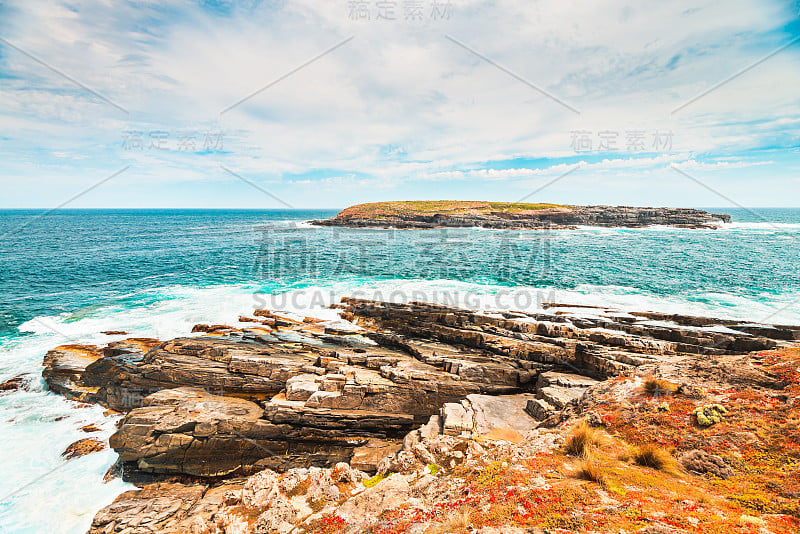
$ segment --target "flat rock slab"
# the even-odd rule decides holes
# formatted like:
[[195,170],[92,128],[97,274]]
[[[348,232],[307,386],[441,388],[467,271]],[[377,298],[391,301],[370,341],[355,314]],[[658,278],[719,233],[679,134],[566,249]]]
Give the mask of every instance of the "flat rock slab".
[[527,403],[536,397],[531,394],[524,394],[504,396],[491,396],[474,394],[468,396],[467,400],[474,412],[473,436],[491,440],[504,440],[516,442],[521,441],[525,434],[533,429],[537,423],[526,411]]
[[596,385],[599,381],[583,375],[551,371],[540,373],[537,383],[537,388],[549,386],[558,386],[568,388],[587,388]]
[[[687,318],[668,316],[675,324],[655,324],[651,319],[654,314],[620,314],[618,310],[576,308],[565,305],[554,306],[546,312],[512,312],[478,313],[446,306],[420,303],[404,304],[345,298],[344,317],[377,331],[373,338],[382,343],[391,342],[402,347],[405,338],[414,340],[405,344],[411,353],[428,362],[455,360],[446,364],[448,369],[460,374],[462,370],[472,380],[505,380],[522,387],[531,378],[530,371],[551,371],[557,366],[574,368],[578,374],[602,379],[628,372],[643,364],[700,354],[710,355],[744,353],[775,348],[778,343],[765,335],[774,333],[774,338],[793,339],[796,334],[785,327],[766,325],[757,331],[750,327],[744,328],[734,322],[710,318]],[[462,355],[439,351],[427,342],[444,343],[462,348]],[[476,351],[492,361],[474,368]],[[574,379],[558,386],[572,387],[580,384]],[[703,325],[693,329],[682,326],[681,322]],[[725,333],[720,333],[719,327],[725,325]],[[495,394],[513,392],[486,391]]]
[[520,442],[525,434],[534,428],[537,423],[526,410],[528,403],[536,398],[533,394],[525,394],[498,396],[472,394],[460,403],[448,403],[443,406],[438,416],[432,417],[428,424],[418,430],[420,437],[441,431],[445,435],[472,437],[485,440]]
[[[291,401],[282,396],[278,395],[265,404],[264,419],[276,425],[290,425],[301,428],[317,428],[320,433],[324,429],[337,431],[341,437],[358,435],[363,436],[384,438],[392,436],[399,437],[413,425],[414,420],[413,416],[407,414],[378,411],[347,409],[335,409],[315,407],[301,401]],[[326,395],[330,392],[318,392]]]

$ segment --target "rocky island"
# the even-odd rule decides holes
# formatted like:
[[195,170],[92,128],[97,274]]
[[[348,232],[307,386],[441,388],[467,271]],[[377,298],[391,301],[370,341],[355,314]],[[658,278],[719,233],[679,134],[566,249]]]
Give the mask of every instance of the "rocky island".
[[420,303],[400,304],[344,298],[338,321],[298,320],[259,309],[236,325],[196,325],[193,336],[170,340],[131,338],[103,346],[63,345],[45,356],[43,376],[52,390],[81,403],[98,403],[123,414],[109,444],[120,456],[108,476],[121,476],[141,488],[124,493],[94,517],[91,534],[160,532],[202,534],[319,532],[426,533],[620,532],[659,533],[707,532],[790,533],[800,527],[800,327],[551,303],[542,312],[476,311]]
[[403,229],[416,229],[458,227],[478,227],[498,229],[537,229],[548,228],[561,229],[582,226],[625,227],[642,227],[656,225],[709,229],[717,228],[720,223],[730,223],[730,215],[710,213],[702,210],[683,208],[664,208],[613,206],[581,206],[545,204],[465,201],[398,201],[361,204],[346,208],[330,219],[310,221],[317,226],[362,227],[391,227]]

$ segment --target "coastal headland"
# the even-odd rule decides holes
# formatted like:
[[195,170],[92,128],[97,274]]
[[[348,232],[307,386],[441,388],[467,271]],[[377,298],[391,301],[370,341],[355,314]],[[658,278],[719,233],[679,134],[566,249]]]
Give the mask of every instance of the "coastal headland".
[[[800,327],[555,303],[538,312],[476,311],[421,303],[400,304],[343,298],[339,320],[297,319],[260,309],[231,325],[198,324],[190,336],[169,340],[130,338],[100,346],[62,345],[45,356],[43,376],[50,389],[78,403],[97,403],[123,415],[109,444],[120,456],[107,477],[120,476],[141,488],[124,493],[94,517],[91,534],[162,532],[204,534],[319,532],[469,532],[493,533],[617,531],[648,533],[715,532],[797,532],[800,515]],[[92,443],[69,452],[90,454],[105,444]]]
[[393,201],[361,204],[346,208],[330,219],[311,221],[314,225],[364,228],[375,227],[409,229],[476,227],[499,229],[561,229],[582,226],[625,227],[633,228],[660,225],[702,229],[712,229],[731,221],[730,215],[710,213],[702,210],[686,208],[610,206],[583,206],[548,204],[518,203],[471,201]]

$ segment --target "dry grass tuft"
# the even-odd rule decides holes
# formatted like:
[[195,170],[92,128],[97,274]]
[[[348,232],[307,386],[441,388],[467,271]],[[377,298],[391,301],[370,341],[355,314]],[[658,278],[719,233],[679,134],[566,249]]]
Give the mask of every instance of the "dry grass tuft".
[[666,380],[659,379],[651,375],[644,379],[643,389],[645,393],[652,396],[659,395],[670,395],[676,392],[678,388],[677,385]]
[[575,466],[577,470],[576,476],[580,479],[594,482],[604,488],[607,486],[607,480],[601,469],[597,464],[594,457],[590,454],[578,461]]
[[667,473],[676,474],[680,471],[676,462],[668,452],[653,444],[645,444],[634,449],[632,453],[632,458],[637,465],[650,468]]
[[436,524],[426,531],[426,534],[452,534],[456,533],[467,532],[468,527],[472,526],[472,520],[471,518],[473,509],[469,508],[463,508],[453,512],[441,523]]
[[606,442],[606,437],[603,432],[588,425],[587,421],[582,421],[575,426],[570,432],[565,441],[565,452],[570,455],[582,457],[588,455],[591,450]]

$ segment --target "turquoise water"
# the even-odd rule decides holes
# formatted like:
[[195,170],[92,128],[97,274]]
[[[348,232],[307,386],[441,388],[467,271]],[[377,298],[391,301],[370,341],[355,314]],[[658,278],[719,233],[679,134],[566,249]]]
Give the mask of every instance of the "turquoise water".
[[0,459],[0,532],[85,532],[95,512],[130,486],[117,480],[104,484],[100,479],[115,458],[111,450],[66,462],[59,455],[69,443],[88,435],[77,429],[90,422],[104,426],[103,438],[113,431],[113,421],[103,418],[101,408],[81,408],[45,391],[39,374],[43,355],[50,347],[69,342],[105,343],[120,338],[99,334],[105,330],[124,330],[133,335],[166,338],[187,334],[196,322],[235,323],[237,316],[262,306],[303,315],[335,317],[327,305],[346,295],[397,300],[424,300],[481,308],[532,309],[547,301],[613,305],[629,309],[704,314],[781,323],[800,323],[800,272],[797,259],[800,241],[800,209],[769,209],[747,210],[714,208],[733,215],[734,222],[715,231],[666,228],[507,232],[479,229],[412,231],[311,228],[304,221],[332,216],[336,211],[116,210],[62,210],[44,215],[42,211],[0,211],[0,247],[3,263],[0,278],[0,382],[23,373],[32,381],[28,391],[0,394],[0,431],[5,449]]

